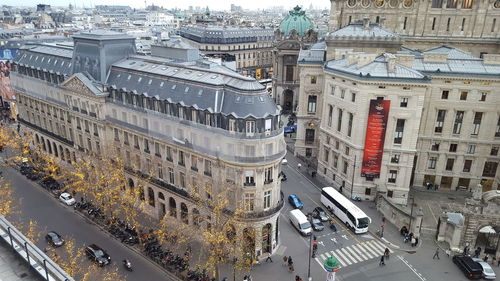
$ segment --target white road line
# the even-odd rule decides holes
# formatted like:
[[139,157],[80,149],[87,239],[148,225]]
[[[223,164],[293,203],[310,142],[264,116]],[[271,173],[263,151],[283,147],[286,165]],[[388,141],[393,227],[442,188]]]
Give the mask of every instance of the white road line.
[[324,260],[327,258],[322,254],[320,254],[321,259]]
[[371,255],[370,255],[365,251],[361,251],[359,247],[360,246],[356,244],[351,247],[362,256],[365,260],[372,259]]
[[[346,260],[351,260],[349,261],[350,263],[350,264],[357,263],[356,259],[355,259],[349,254],[350,253],[346,251],[345,248],[341,248],[343,249],[339,249],[338,254],[342,253]],[[352,261],[351,263],[350,261]]]
[[426,281],[426,278],[422,277],[422,275],[415,270],[404,258],[398,255],[398,258],[411,270],[415,273],[420,280],[425,281]]
[[318,259],[319,258],[315,258],[315,259],[323,270],[326,272],[327,272],[323,265]]
[[371,243],[367,243],[366,246],[372,249],[376,252],[378,256],[382,255],[384,252],[385,251],[381,250],[377,247],[376,247]]
[[379,254],[375,251],[366,245],[369,243],[364,243],[363,245],[359,245],[363,248],[367,250],[367,254],[369,252],[375,257],[379,256]]
[[347,263],[343,260],[343,256],[342,258],[337,254],[333,251],[331,251],[332,255],[341,263],[341,265],[345,267],[346,265],[347,267]]
[[377,241],[373,241],[372,245],[376,246],[377,247],[384,253],[386,248],[387,248],[386,246]]
[[[394,253],[394,251],[389,247],[381,242],[379,241],[372,241],[383,247],[384,249],[384,251],[385,253],[385,249],[388,248],[390,253]],[[390,244],[392,245],[391,242]]]
[[356,253],[356,252],[351,249],[351,247],[347,247],[344,249],[349,250],[347,251],[351,253],[350,254],[361,262],[365,260]]
[[426,203],[426,204],[428,207],[433,217],[436,222],[437,225],[438,221],[432,209],[429,204],[430,203]]

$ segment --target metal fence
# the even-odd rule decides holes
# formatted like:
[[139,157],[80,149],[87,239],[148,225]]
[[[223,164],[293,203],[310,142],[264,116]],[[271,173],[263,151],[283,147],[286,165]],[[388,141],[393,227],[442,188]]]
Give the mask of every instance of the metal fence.
[[35,245],[30,241],[18,230],[4,217],[0,214],[0,237],[43,278],[48,281],[74,281],[74,279],[70,276]]

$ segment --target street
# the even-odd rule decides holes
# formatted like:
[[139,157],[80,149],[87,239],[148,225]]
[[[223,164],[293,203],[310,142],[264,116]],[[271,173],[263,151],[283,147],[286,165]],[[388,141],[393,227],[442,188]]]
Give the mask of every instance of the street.
[[[103,248],[111,256],[112,262],[117,267],[119,272],[129,281],[140,281],[173,280],[165,272],[150,261],[145,259],[93,225],[89,223],[83,218],[75,213],[72,207],[65,206],[35,182],[31,181],[12,168],[8,167],[1,168],[6,179],[11,182],[15,197],[19,205],[19,220],[26,224],[29,223],[29,219],[36,221],[39,227],[46,231],[55,231],[62,235],[67,240],[72,238],[78,247],[82,247],[94,243]],[[129,259],[132,263],[134,271],[130,272],[126,271],[121,262],[125,258]],[[48,246],[44,239],[45,231],[39,241],[33,241],[41,250]],[[81,266],[89,266],[92,261],[87,261]]]

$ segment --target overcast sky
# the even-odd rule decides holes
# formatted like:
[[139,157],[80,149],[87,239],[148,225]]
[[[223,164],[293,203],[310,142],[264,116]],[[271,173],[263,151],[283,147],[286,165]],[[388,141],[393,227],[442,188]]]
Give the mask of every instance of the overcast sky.
[[[330,0],[298,0],[294,1],[286,0],[230,0],[161,0],[146,0],[147,5],[153,4],[167,8],[172,8],[176,7],[184,9],[190,6],[196,7],[197,6],[204,7],[209,6],[210,9],[219,10],[230,10],[230,3],[241,6],[245,9],[259,9],[266,8],[270,6],[283,6],[286,8],[290,8],[297,5],[303,6],[307,10],[312,2],[315,8],[326,8],[330,6]],[[144,8],[145,6],[144,0],[62,0],[0,0],[1,5],[9,5],[16,6],[20,5],[25,6],[35,6],[40,3],[48,4],[54,6],[68,6],[70,3],[79,7],[85,6],[86,7],[97,5],[128,5],[137,8]]]

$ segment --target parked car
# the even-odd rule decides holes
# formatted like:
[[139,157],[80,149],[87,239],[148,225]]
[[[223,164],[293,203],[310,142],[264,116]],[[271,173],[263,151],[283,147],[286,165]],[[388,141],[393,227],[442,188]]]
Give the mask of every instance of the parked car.
[[110,263],[111,259],[109,255],[101,248],[95,244],[90,244],[92,245],[87,246],[85,250],[85,252],[88,258],[95,262],[99,264],[99,266],[104,266]]
[[486,279],[496,279],[496,273],[494,272],[489,264],[481,259],[477,258],[472,258],[472,260],[480,264],[483,270],[483,278]]
[[49,176],[43,179],[40,184],[46,189],[51,190],[56,190],[60,189],[60,184],[53,178]]
[[473,261],[471,257],[467,256],[459,255],[455,255],[452,259],[455,264],[459,267],[468,279],[481,279],[483,276],[483,269],[481,265],[477,262]]
[[293,194],[288,197],[289,204],[290,203],[294,208],[298,209],[302,209],[303,208],[303,204],[298,196],[294,194]]
[[319,219],[323,222],[325,222],[329,220],[329,218],[324,210],[320,207],[316,207],[313,211],[312,213],[313,217]]
[[300,234],[304,236],[308,236],[312,234],[311,224],[308,220],[304,213],[303,214],[301,210],[296,209],[289,211],[289,216],[291,224],[298,230]]
[[311,223],[313,230],[318,231],[322,231],[324,229],[324,225],[321,221],[320,219],[314,218],[313,218],[311,222]]
[[45,238],[48,243],[49,244],[55,247],[59,247],[63,245],[64,245],[65,242],[63,238],[58,233],[54,231],[49,231],[45,237]]
[[64,203],[69,206],[70,206],[76,203],[76,201],[69,193],[63,192],[65,193],[60,194],[59,199]]

